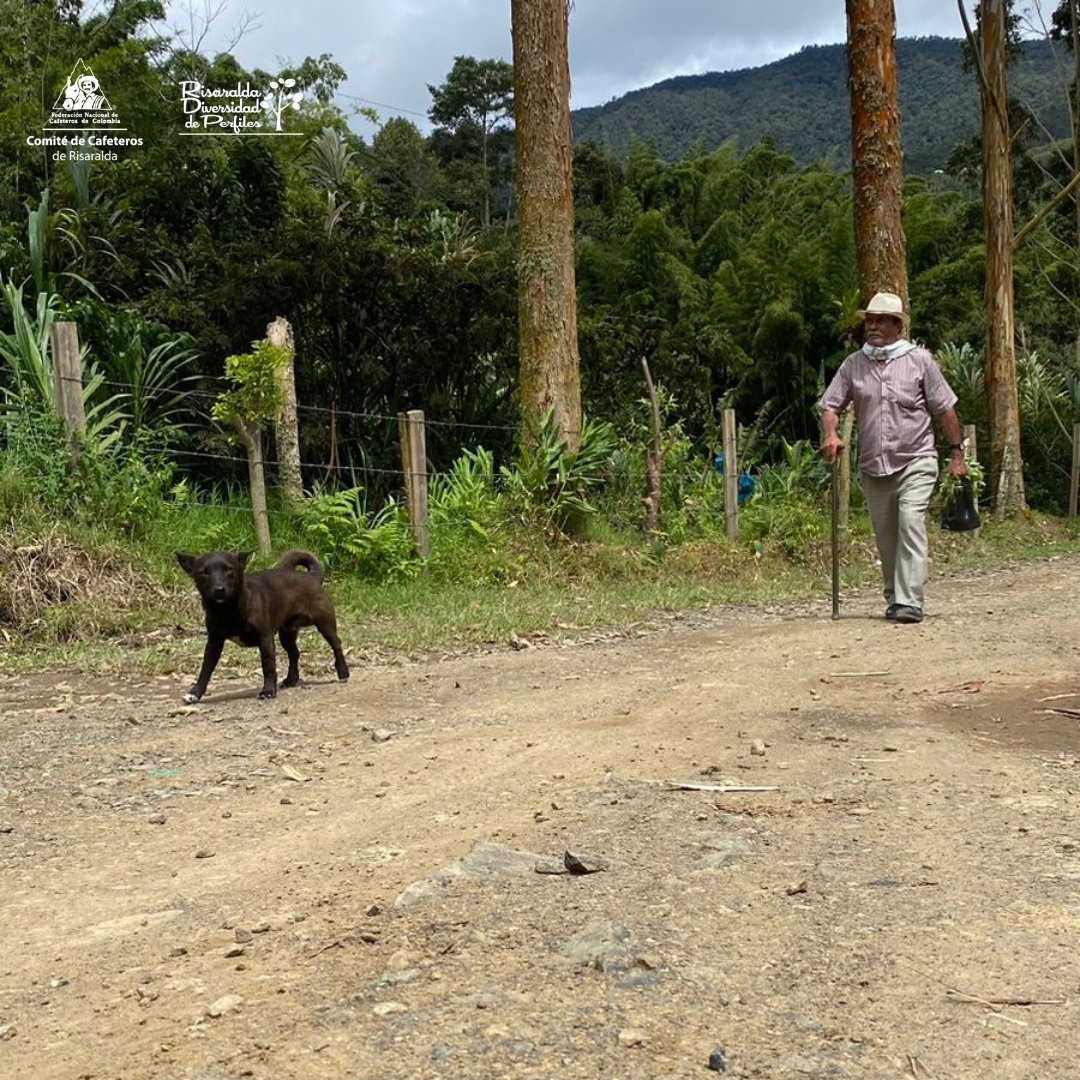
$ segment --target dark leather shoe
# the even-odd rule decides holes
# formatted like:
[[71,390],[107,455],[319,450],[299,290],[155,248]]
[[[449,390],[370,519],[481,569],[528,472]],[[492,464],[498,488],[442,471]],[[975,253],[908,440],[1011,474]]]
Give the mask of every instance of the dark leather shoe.
[[899,623],[911,624],[923,621],[923,614],[921,610],[914,607],[902,605],[897,605],[894,616],[894,620]]
[[884,618],[890,621],[895,621],[898,611],[902,605],[894,603],[887,606],[885,611]]

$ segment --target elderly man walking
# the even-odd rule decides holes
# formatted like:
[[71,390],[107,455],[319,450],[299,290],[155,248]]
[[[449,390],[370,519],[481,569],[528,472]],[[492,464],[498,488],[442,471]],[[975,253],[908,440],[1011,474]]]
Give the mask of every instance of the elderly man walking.
[[907,318],[901,299],[895,294],[879,291],[860,314],[865,332],[863,349],[846,357],[819,403],[822,410],[822,452],[828,462],[835,461],[843,446],[838,433],[839,415],[851,404],[859,427],[859,467],[882,567],[886,605],[885,618],[900,623],[919,623],[923,618],[925,584],[928,576],[928,544],[926,513],[939,471],[932,419],[936,416],[950,445],[949,471],[959,478],[966,474],[961,425],[955,409],[957,399],[930,353],[903,338]]

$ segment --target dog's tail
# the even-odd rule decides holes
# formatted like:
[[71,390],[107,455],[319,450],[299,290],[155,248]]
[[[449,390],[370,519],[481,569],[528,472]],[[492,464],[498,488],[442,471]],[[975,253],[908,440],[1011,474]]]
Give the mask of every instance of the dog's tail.
[[310,552],[300,549],[290,549],[283,554],[278,562],[278,568],[294,571],[303,566],[320,584],[325,577],[325,569],[320,561]]

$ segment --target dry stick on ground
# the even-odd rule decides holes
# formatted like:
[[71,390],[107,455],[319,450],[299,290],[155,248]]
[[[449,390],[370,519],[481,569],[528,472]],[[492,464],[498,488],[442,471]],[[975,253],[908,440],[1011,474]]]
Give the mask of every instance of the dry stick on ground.
[[344,941],[340,939],[336,939],[323,947],[308,955],[308,959],[313,959],[325,952],[335,948],[344,948]]
[[1012,996],[1005,998],[987,998],[969,994],[950,985],[935,974],[907,961],[906,966],[922,977],[939,984],[945,989],[946,995],[949,999],[984,1005],[999,1014],[1003,1006],[1067,1005],[1067,999],[1040,999],[1018,996]]
[[780,790],[775,786],[733,786],[708,784],[691,781],[684,781],[669,780],[661,782],[670,790],[678,790],[701,791],[716,793],[766,792]]
[[911,1074],[917,1080],[920,1076],[924,1076],[931,1080],[937,1080],[936,1076],[917,1056],[907,1053],[908,1063]]
[[643,501],[646,511],[644,532],[648,535],[656,531],[659,523],[659,516],[663,462],[663,454],[661,446],[661,420],[657,397],[647,360],[642,356],[641,365],[646,384],[651,407],[653,438],[652,448],[647,451],[646,464],[646,491]]
[[1017,996],[1002,998],[985,998],[969,994],[955,988],[946,986],[946,996],[953,1000],[969,1003],[977,1003],[992,1009],[993,1011],[998,1012],[1005,1006],[1011,1006],[1024,1007],[1050,1005],[1064,1005],[1068,1003],[1066,999],[1039,999]]
[[844,672],[836,672],[830,673],[828,677],[833,678],[845,678],[849,677],[853,678],[882,676],[892,674],[888,668],[884,670]]

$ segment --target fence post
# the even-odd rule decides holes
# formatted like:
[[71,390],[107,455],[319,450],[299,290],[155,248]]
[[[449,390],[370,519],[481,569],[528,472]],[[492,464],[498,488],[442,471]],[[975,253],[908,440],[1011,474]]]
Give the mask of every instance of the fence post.
[[1070,489],[1069,504],[1069,516],[1076,518],[1078,511],[1078,491],[1080,491],[1080,423],[1075,423],[1073,433],[1073,448]]
[[54,385],[54,406],[58,417],[62,420],[69,449],[74,457],[79,444],[85,436],[86,423],[82,391],[82,364],[76,324],[72,322],[55,322],[51,329],[52,366]]
[[287,320],[279,316],[267,326],[266,337],[270,344],[282,349],[286,355],[285,362],[275,372],[282,399],[275,420],[275,425],[279,464],[279,481],[286,503],[294,510],[303,503],[303,487],[299,453],[297,407],[294,367],[295,349],[293,332]]
[[430,554],[428,523],[426,449],[425,420],[423,410],[411,410],[398,415],[402,463],[406,488],[406,498],[416,554],[425,560]]
[[977,451],[976,428],[975,424],[971,424],[963,426],[963,440],[966,457],[970,459],[977,459]]
[[725,529],[727,537],[734,540],[738,538],[738,471],[736,458],[737,446],[735,409],[723,409],[722,419],[723,437],[725,508]]
[[[963,441],[965,460],[977,460],[977,445],[976,426],[973,424],[963,425]],[[962,535],[969,536],[972,541],[977,540],[981,534],[981,528],[978,528]]]
[[233,423],[245,446],[249,468],[249,481],[254,527],[259,554],[265,555],[271,552],[272,546],[266,495],[264,461],[261,430],[259,425],[247,422],[239,414],[233,417]]

